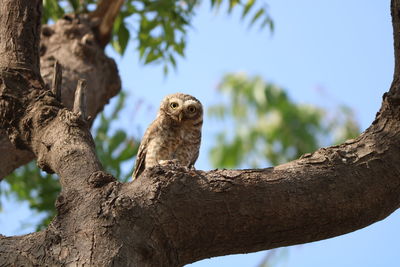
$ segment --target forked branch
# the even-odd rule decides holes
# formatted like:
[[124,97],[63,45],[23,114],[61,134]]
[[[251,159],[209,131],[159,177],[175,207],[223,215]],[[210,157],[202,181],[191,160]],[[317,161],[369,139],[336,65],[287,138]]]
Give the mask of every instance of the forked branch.
[[[94,145],[85,123],[74,113],[62,108],[51,93],[46,92],[41,83],[15,68],[11,72],[1,71],[0,104],[1,110],[0,123],[5,126],[16,144],[26,146],[34,152],[42,166],[59,174],[63,190],[56,203],[58,214],[46,231],[24,236],[8,238],[0,236],[0,258],[5,265],[64,265],[69,264],[99,266],[180,266],[198,260],[214,256],[249,252],[308,242],[336,236],[359,229],[386,217],[400,206],[400,103],[398,96],[400,87],[400,73],[396,70],[390,94],[385,94],[381,109],[374,122],[362,135],[341,145],[322,149],[295,161],[272,168],[248,170],[189,171],[183,168],[155,167],[145,170],[139,179],[129,183],[119,183],[111,176],[104,173],[94,151]],[[22,9],[31,21],[39,22],[41,17],[27,13],[32,0],[4,0],[6,6],[14,5]],[[392,9],[395,40],[400,28],[400,0],[392,0]],[[85,86],[81,85],[77,92],[75,112],[84,114],[82,91]],[[12,55],[4,60],[3,64],[16,56],[0,47],[0,55]],[[4,18],[2,27],[13,29],[14,25]],[[399,61],[400,46],[396,44],[396,67]],[[38,53],[25,48],[22,53]],[[35,0],[35,6],[40,7],[42,0]],[[11,43],[21,41],[10,38]],[[23,59],[36,58],[24,55]],[[34,67],[33,61],[25,60]],[[37,30],[23,34],[34,34]],[[5,13],[0,13],[1,19]]]

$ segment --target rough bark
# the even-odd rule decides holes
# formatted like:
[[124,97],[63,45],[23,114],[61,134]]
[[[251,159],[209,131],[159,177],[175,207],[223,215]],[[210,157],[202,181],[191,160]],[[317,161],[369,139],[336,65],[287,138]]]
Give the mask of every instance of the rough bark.
[[[40,70],[47,87],[50,88],[52,84],[53,74],[53,67],[57,59],[63,70],[63,75],[61,87],[61,98],[63,105],[70,109],[72,108],[74,98],[74,94],[78,79],[86,79],[88,86],[86,91],[87,95],[88,115],[93,119],[103,109],[104,105],[108,103],[109,99],[114,96],[120,91],[121,83],[116,65],[113,59],[106,56],[103,49],[103,44],[99,44],[96,40],[96,35],[94,32],[101,20],[97,19],[93,20],[86,15],[67,15],[62,19],[58,20],[54,25],[44,25],[41,30],[40,57]],[[33,159],[34,155],[31,151],[27,150],[18,149],[10,142],[8,137],[0,129],[0,154],[8,157],[0,159],[0,180],[10,173],[16,168],[27,163]]]
[[[384,95],[381,109],[372,125],[360,136],[341,145],[321,149],[298,160],[269,169],[237,170],[195,171],[177,167],[155,167],[147,169],[140,178],[128,183],[119,183],[111,176],[101,171],[101,166],[95,154],[92,140],[85,121],[61,106],[35,73],[36,63],[33,56],[17,56],[17,50],[11,50],[9,55],[0,49],[10,63],[14,59],[23,60],[24,69],[4,65],[0,73],[0,126],[6,129],[9,137],[17,146],[30,148],[45,170],[58,172],[63,190],[56,202],[58,214],[47,229],[40,232],[18,237],[0,237],[0,264],[5,266],[14,265],[37,266],[54,265],[127,266],[179,266],[212,256],[251,252],[324,239],[353,231],[383,219],[399,207],[400,203],[400,84],[399,74],[400,0],[392,0],[392,9],[396,57],[394,80],[389,92]],[[28,35],[38,32],[32,23],[39,20],[36,10],[40,10],[41,0],[5,0],[0,10],[2,15],[10,5],[19,6],[21,14],[29,14],[20,21],[1,21],[0,36],[7,29],[14,28],[31,23],[31,29],[5,40],[18,44]],[[22,52],[35,54],[37,49],[33,48]],[[29,9],[35,5],[35,12]]]

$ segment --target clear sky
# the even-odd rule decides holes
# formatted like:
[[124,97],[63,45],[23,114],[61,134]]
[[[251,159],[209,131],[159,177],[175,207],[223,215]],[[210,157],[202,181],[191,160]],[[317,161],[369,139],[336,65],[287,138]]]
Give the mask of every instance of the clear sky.
[[[247,24],[240,22],[239,15],[228,16],[221,12],[216,15],[204,1],[190,31],[185,59],[178,60],[178,70],[164,78],[161,66],[143,66],[138,63],[138,57],[131,45],[123,59],[108,49],[109,53],[116,58],[125,90],[129,92],[128,104],[118,124],[133,134],[142,134],[149,123],[153,120],[160,101],[164,95],[179,91],[192,94],[199,98],[206,107],[219,101],[215,88],[224,73],[241,71],[253,75],[259,75],[287,89],[291,97],[298,102],[317,105],[330,109],[343,102],[352,107],[363,129],[369,126],[380,106],[382,94],[389,88],[393,72],[393,61],[392,34],[389,0],[302,0],[267,0],[276,26],[275,32],[260,31],[256,28],[248,30]],[[389,267],[399,266],[400,258],[398,251],[400,212],[396,212],[386,219],[362,230],[332,239],[289,248],[276,266],[299,267],[361,266],[366,267],[384,266]],[[4,202],[4,212],[0,214],[0,232],[4,234],[21,234],[31,231],[32,227],[20,227],[21,222],[28,224],[37,220],[37,215],[30,213],[24,204]],[[255,254],[228,256],[201,261],[189,266],[227,266],[231,267],[256,266],[264,256],[264,251]],[[206,119],[203,130],[204,135],[200,157],[197,165],[197,169],[210,169],[207,157],[208,150],[213,143],[213,135],[219,129],[217,123]],[[138,113],[133,112],[138,99],[144,100],[144,104]]]

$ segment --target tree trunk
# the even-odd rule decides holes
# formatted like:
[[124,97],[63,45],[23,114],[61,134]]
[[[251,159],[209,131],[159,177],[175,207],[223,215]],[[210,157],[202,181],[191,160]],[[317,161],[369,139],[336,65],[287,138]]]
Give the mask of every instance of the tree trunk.
[[[70,110],[73,106],[74,94],[78,79],[86,79],[88,86],[86,91],[88,103],[88,114],[92,121],[108,102],[110,98],[114,96],[120,91],[121,83],[117,67],[113,59],[106,56],[102,46],[97,41],[95,30],[97,25],[96,20],[90,20],[87,15],[66,15],[52,26],[44,25],[41,30],[40,57],[40,71],[47,87],[51,88],[54,70],[55,61],[58,61],[63,70],[61,100],[62,104]],[[0,160],[0,180],[9,174],[18,167],[27,163],[33,159],[35,155],[29,151],[16,148],[10,141],[7,135],[0,128],[0,155],[8,155],[6,160]]]
[[[0,43],[0,126],[7,131],[8,137],[18,148],[29,149],[37,158],[42,169],[59,173],[62,191],[56,202],[58,214],[47,229],[37,233],[13,237],[0,236],[0,265],[15,265],[39,266],[66,265],[117,266],[179,266],[209,257],[238,253],[245,253],[325,239],[359,229],[386,217],[399,207],[400,201],[400,68],[400,0],[392,0],[392,12],[395,48],[395,69],[394,80],[389,92],[384,95],[381,109],[372,125],[360,136],[341,145],[320,149],[299,159],[273,168],[248,170],[189,171],[185,168],[156,166],[145,170],[140,178],[128,183],[120,183],[113,177],[103,172],[96,155],[87,122],[80,112],[71,112],[59,103],[53,93],[49,91],[39,74],[39,36],[41,0],[3,0],[0,10],[0,34],[3,38]],[[80,111],[76,105],[73,110]]]

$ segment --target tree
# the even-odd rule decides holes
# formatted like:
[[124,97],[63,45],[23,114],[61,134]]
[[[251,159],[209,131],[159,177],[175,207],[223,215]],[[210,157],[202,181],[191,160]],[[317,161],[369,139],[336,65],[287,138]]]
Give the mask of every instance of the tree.
[[[47,25],[43,27],[44,36],[41,45],[41,61],[48,63],[42,72],[46,74],[44,79],[49,86],[52,81],[53,65],[56,60],[63,67],[66,80],[73,82],[63,83],[62,101],[71,108],[76,81],[72,80],[70,75],[77,75],[76,62],[82,61],[82,77],[91,78],[103,84],[102,80],[97,78],[105,73],[94,73],[88,70],[99,68],[106,72],[108,66],[104,67],[100,60],[104,55],[103,50],[93,51],[90,61],[87,52],[99,47],[103,49],[109,40],[116,51],[123,54],[125,50],[129,39],[133,39],[141,58],[145,64],[163,64],[165,75],[171,66],[175,68],[175,57],[184,55],[186,44],[186,33],[200,1],[138,1],[132,0],[111,2],[107,1],[88,0],[82,1],[68,0],[45,0],[42,19],[42,23],[57,21],[56,25],[52,26]],[[28,164],[22,166],[9,175],[5,181],[5,187],[0,188],[0,195],[14,196],[21,201],[28,201],[31,209],[47,214],[43,221],[39,223],[37,229],[44,228],[55,214],[54,201],[60,190],[57,174],[46,174],[38,169],[34,160]],[[103,165],[104,169],[122,181],[126,181],[132,171],[121,174],[120,162],[128,160],[136,154],[138,141],[130,137],[126,140],[126,134],[122,129],[113,133],[108,126],[114,122],[123,104],[124,94],[120,92],[119,103],[115,111],[107,119],[103,112],[99,117],[100,125],[91,130],[96,146],[96,152]],[[234,9],[242,8],[242,19],[251,18],[250,25],[260,20],[262,28],[268,25],[273,26],[265,6],[259,5],[257,1],[250,0],[243,3],[230,0],[227,9],[229,13]],[[32,159],[23,157],[25,151],[14,149],[6,136],[0,144],[0,151],[16,160],[4,162],[4,169],[0,171],[0,179],[16,166]],[[89,100],[98,97],[97,93],[102,93],[98,88],[89,86]],[[224,1],[211,1],[211,8],[220,9]],[[90,115],[92,123],[97,112],[101,110],[105,103],[100,103],[98,111]],[[83,49],[85,53],[76,48],[76,44],[90,44]],[[120,84],[119,77],[116,76],[115,84]],[[137,31],[131,29],[138,27]],[[80,15],[72,15],[71,12]],[[85,22],[88,27],[84,27]],[[111,68],[111,72],[116,71]]]
[[384,218],[399,207],[398,143],[399,111],[399,22],[400,2],[392,0],[396,64],[393,84],[389,92],[384,95],[382,107],[373,124],[360,136],[341,145],[318,150],[299,159],[273,168],[252,170],[188,171],[179,167],[151,168],[144,173],[140,181],[120,184],[111,176],[104,173],[94,151],[93,143],[85,121],[85,108],[81,106],[78,96],[73,112],[66,110],[57,100],[56,95],[47,90],[39,74],[39,21],[40,1],[5,1],[0,9],[2,25],[1,60],[0,120],[1,128],[6,129],[8,137],[17,147],[30,149],[38,159],[38,164],[45,170],[59,174],[62,191],[56,203],[58,214],[47,229],[33,234],[17,237],[0,237],[0,260],[6,265],[51,265],[72,263],[98,265],[177,266],[206,257],[265,249],[323,239],[355,230]]
[[[52,84],[54,62],[58,61],[63,69],[62,90],[61,103],[71,110],[73,102],[73,97],[78,79],[86,79],[87,83],[88,115],[93,119],[103,108],[106,103],[121,90],[121,83],[114,60],[107,57],[104,52],[104,48],[110,41],[117,52],[123,54],[130,39],[136,40],[135,44],[144,64],[158,63],[164,65],[164,72],[167,73],[170,66],[175,67],[176,56],[184,56],[186,43],[186,33],[195,14],[195,8],[200,2],[195,0],[177,1],[169,0],[165,1],[131,0],[104,1],[100,0],[44,0],[42,22],[56,22],[53,26],[43,25],[42,30],[40,48],[40,67],[42,76],[48,87]],[[0,162],[0,180],[8,175],[17,167],[25,164],[34,159],[34,155],[27,150],[16,149],[1,130],[0,135],[0,154],[7,154],[12,160]],[[257,5],[259,1],[249,0],[242,4],[237,1],[230,0],[228,6],[228,13],[238,6],[243,9],[242,14],[243,19],[249,17],[251,26],[260,20],[261,27],[269,26],[272,30],[273,24],[265,6]],[[133,16],[138,22],[138,29],[128,30],[127,18]],[[221,8],[222,0],[215,1],[211,0],[212,7],[216,9]]]

